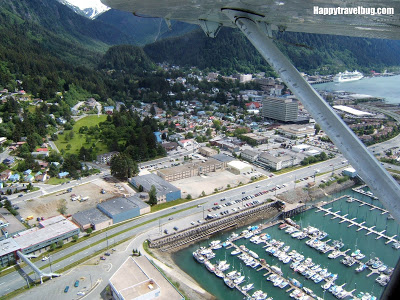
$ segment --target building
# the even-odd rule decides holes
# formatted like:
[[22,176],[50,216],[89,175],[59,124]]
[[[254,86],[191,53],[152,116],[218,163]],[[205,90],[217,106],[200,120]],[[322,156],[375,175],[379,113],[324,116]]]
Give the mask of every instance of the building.
[[237,161],[232,161],[228,163],[227,167],[229,168],[231,172],[238,175],[241,174],[249,172],[252,172],[253,170],[252,166],[247,163],[241,161],[235,160]]
[[219,154],[212,156],[212,158],[223,163],[223,168],[225,168],[227,167],[227,163],[229,163],[231,161],[236,160],[231,156],[229,156],[225,154],[219,153],[221,154]]
[[1,231],[0,240],[6,239],[15,234],[22,231],[26,230],[26,227],[13,215],[5,208],[0,208],[0,229]]
[[238,152],[240,148],[241,145],[240,144],[236,144],[229,140],[224,140],[220,139],[222,140],[211,140],[210,143],[212,146],[216,146],[224,150],[227,150],[233,153],[234,152]]
[[282,125],[277,128],[277,131],[282,135],[289,138],[303,138],[307,136],[314,136],[315,134],[315,130],[314,125],[298,125],[292,124],[294,125]]
[[208,147],[202,147],[199,149],[199,153],[205,156],[210,157],[215,155],[218,154],[218,151],[215,149]]
[[241,158],[248,161],[253,162],[257,160],[259,154],[258,152],[247,149],[241,152]]
[[165,169],[161,169],[156,172],[159,176],[167,181],[174,181],[200,175],[223,170],[225,169],[226,163],[212,158],[209,158],[205,161],[191,163],[187,163],[183,165]]
[[275,170],[278,170],[298,164],[298,162],[296,158],[288,155],[278,156],[274,156],[270,154],[266,153],[261,153],[259,156],[258,161]]
[[354,168],[351,167],[344,169],[342,172],[343,175],[348,176],[351,178],[353,178],[357,176],[358,175],[356,170]]
[[97,161],[101,163],[102,164],[106,164],[110,163],[111,159],[115,156],[119,154],[119,152],[117,151],[113,151],[111,152],[102,154],[97,156]]
[[20,232],[13,237],[14,241],[18,244],[20,248],[22,253],[27,254],[37,251],[50,246],[52,244],[61,241],[67,240],[73,236],[78,235],[80,231],[79,227],[61,215],[59,215],[39,222],[39,226]]
[[21,247],[17,244],[13,238],[6,238],[8,239],[1,240],[0,243],[0,265],[3,267],[7,266],[13,263],[17,260],[17,251],[19,251]]
[[84,231],[89,228],[91,228],[94,230],[100,230],[108,227],[112,225],[113,225],[113,220],[107,216],[98,209],[97,208],[93,208],[83,211],[79,212],[73,215],[72,216],[72,221],[79,226],[82,231]]
[[[149,174],[141,176],[137,176],[131,179],[130,183],[138,190],[141,185],[144,192],[149,192],[152,186],[154,186],[156,190],[157,202],[161,203],[162,202],[169,202],[181,198],[181,190],[176,187],[170,183],[164,178],[160,177],[155,174]],[[168,170],[167,168],[163,170]]]
[[297,121],[298,117],[298,101],[294,99],[279,98],[273,97],[269,97],[263,100],[263,104],[262,113],[263,117],[284,122],[293,122]]
[[104,202],[98,204],[97,207],[100,211],[110,218],[111,218],[114,224],[139,216],[143,213],[150,212],[150,207],[136,196],[126,197],[128,198],[120,197],[114,198]]
[[268,142],[268,138],[264,136],[255,134],[253,133],[245,133],[247,134],[242,134],[242,136],[246,137],[250,140],[259,145],[262,144],[264,144]]
[[178,143],[181,147],[185,148],[192,145],[193,144],[193,140],[191,139],[186,139],[178,141]]
[[162,143],[161,146],[167,151],[176,150],[178,146],[179,145],[175,142],[169,142],[165,143]]
[[148,299],[171,300],[184,300],[184,298],[172,284],[164,276],[147,258],[146,256],[140,256],[136,257],[128,257],[125,261],[111,277],[109,280],[109,284],[112,294],[113,299],[120,300],[144,300]]

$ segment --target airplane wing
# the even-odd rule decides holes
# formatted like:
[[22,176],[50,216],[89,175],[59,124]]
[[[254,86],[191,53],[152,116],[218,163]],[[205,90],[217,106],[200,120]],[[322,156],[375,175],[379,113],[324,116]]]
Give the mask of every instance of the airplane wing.
[[258,21],[273,25],[273,29],[298,32],[341,35],[372,38],[400,39],[400,0],[304,0],[244,0],[238,1],[224,0],[106,0],[100,0],[106,5],[116,9],[132,12],[139,15],[145,15],[197,24],[201,25],[204,20],[217,23],[223,26],[236,27],[222,10],[231,9],[252,12]]

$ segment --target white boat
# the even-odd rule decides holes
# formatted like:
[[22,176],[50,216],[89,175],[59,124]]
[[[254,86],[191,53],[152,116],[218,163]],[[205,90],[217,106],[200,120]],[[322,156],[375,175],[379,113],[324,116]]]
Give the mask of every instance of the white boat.
[[245,276],[241,276],[237,278],[234,280],[235,285],[236,284],[240,284],[245,281]]
[[242,252],[238,249],[236,249],[230,253],[232,254],[230,255],[236,255]]
[[211,272],[215,272],[215,266],[211,263],[208,261],[207,261],[204,263],[207,269]]
[[276,273],[280,275],[284,274],[283,273],[279,267],[275,266],[271,266],[271,270],[272,270]]
[[258,259],[259,258],[258,254],[250,250],[248,253],[254,258]]
[[343,72],[338,73],[333,79],[334,82],[339,82],[337,83],[356,81],[361,79],[364,77],[362,73],[361,73],[356,70],[354,72],[350,72],[346,70],[346,71],[342,73]]
[[250,290],[254,288],[254,284],[252,283],[248,284],[247,285],[242,287],[242,290],[245,291],[245,292]]

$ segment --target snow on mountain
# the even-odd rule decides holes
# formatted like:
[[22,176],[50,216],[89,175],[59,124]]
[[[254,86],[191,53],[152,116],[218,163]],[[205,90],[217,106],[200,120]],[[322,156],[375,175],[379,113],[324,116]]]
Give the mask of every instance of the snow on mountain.
[[95,18],[102,13],[110,9],[110,8],[106,6],[99,0],[57,0],[61,3],[68,6],[74,10],[75,12],[80,13],[87,17],[91,19]]

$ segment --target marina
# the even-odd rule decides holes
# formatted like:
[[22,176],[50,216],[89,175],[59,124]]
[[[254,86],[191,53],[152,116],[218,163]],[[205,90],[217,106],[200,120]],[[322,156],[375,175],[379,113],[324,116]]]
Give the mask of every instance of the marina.
[[[273,224],[256,224],[216,235],[211,238],[219,241],[222,246],[212,250],[215,256],[209,259],[210,264],[217,266],[222,262],[229,264],[229,270],[210,276],[210,271],[187,253],[211,248],[210,241],[202,241],[176,253],[174,259],[180,267],[219,299],[288,299],[345,299],[376,299],[382,292],[389,279],[400,253],[393,245],[397,243],[396,239],[399,229],[396,223],[383,214],[378,202],[368,196],[349,190],[325,199],[324,205],[309,209],[293,217],[293,224],[281,221]],[[235,271],[240,274],[240,279],[230,287],[227,275]],[[222,279],[216,281],[214,276],[218,276]]]

